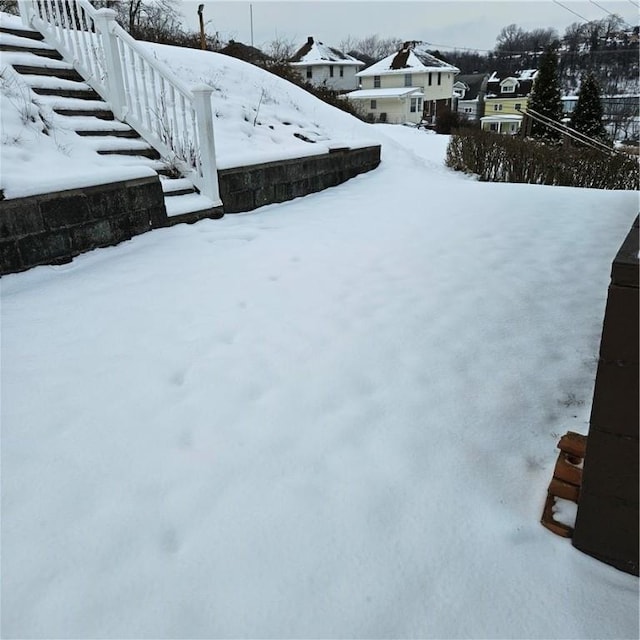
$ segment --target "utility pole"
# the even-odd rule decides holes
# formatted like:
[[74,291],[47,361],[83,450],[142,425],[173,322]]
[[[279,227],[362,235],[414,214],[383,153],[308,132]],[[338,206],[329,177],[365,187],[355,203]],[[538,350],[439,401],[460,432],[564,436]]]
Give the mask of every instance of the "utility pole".
[[253,48],[254,43],[253,28],[253,17],[252,4],[250,4],[250,20],[251,40],[251,45]]
[[202,50],[206,50],[206,41],[204,27],[204,21],[203,16],[204,4],[200,4],[198,8],[198,12],[200,28],[200,44]]

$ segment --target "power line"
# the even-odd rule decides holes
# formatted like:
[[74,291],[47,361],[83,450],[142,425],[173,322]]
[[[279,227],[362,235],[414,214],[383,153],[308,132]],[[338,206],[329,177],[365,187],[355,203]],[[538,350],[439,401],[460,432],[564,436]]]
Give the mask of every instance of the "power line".
[[593,4],[605,12],[609,15],[613,16],[615,18],[621,18],[623,23],[628,27],[631,27],[631,24],[628,22],[623,18],[622,18],[616,14],[609,11],[599,4],[593,0],[589,0],[589,2]]
[[610,15],[614,16],[617,15],[609,11],[603,7],[593,0],[589,0],[590,3],[596,6]]
[[524,111],[518,110],[525,115],[537,121],[551,129],[560,133],[595,150],[603,152],[612,155],[618,155],[622,153],[617,150],[608,146],[600,141],[590,137],[566,125],[557,122],[540,113],[529,108]]
[[628,0],[630,3],[636,7],[640,7],[640,5],[635,3],[635,2],[632,1],[634,0]]
[[589,20],[571,9],[570,9],[561,3],[557,0],[553,0],[554,3],[558,5],[587,22],[589,22]]

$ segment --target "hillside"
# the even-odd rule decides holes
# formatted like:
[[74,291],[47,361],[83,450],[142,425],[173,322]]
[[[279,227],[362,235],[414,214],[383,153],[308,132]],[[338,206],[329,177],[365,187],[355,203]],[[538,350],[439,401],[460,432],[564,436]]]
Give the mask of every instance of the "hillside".
[[[374,140],[368,125],[328,105],[302,89],[251,64],[218,53],[141,42],[157,58],[166,63],[187,85],[208,84],[214,88],[212,100],[217,155],[220,168],[325,153],[332,146],[365,146]],[[2,111],[2,129],[0,155],[3,167],[0,184],[6,198],[150,174],[143,161],[128,161],[128,166],[113,167],[113,158],[99,155],[78,136],[40,99],[31,100],[29,89],[21,77],[14,73],[8,63],[25,54],[3,52],[0,70],[0,107]],[[20,18],[0,12],[0,25],[21,27]],[[16,37],[0,33],[0,42],[11,43]]]

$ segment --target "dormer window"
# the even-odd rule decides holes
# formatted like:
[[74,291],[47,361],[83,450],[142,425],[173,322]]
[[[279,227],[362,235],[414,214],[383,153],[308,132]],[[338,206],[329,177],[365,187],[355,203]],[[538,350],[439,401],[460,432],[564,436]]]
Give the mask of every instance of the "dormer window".
[[517,85],[517,81],[511,78],[503,80],[500,84],[502,94],[509,93],[515,93]]

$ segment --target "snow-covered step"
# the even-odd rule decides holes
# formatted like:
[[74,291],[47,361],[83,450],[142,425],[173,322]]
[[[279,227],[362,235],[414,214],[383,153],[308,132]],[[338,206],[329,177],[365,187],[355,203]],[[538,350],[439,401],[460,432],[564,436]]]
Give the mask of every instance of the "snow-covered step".
[[30,64],[26,64],[18,62],[11,62],[16,72],[21,74],[26,77],[31,76],[54,76],[58,78],[63,78],[67,80],[72,80],[78,82],[82,82],[83,78],[71,65],[65,66],[58,66],[44,65],[32,60]]
[[24,47],[20,45],[4,44],[0,42],[0,51],[3,55],[16,53],[34,55],[43,60],[51,60],[62,61],[63,59],[62,55],[54,49],[46,48],[42,48]]
[[74,99],[92,101],[99,100],[100,98],[99,94],[92,89],[78,88],[67,88],[63,89],[57,88],[51,88],[33,87],[32,90],[37,94],[43,96],[49,96],[70,98]]
[[91,86],[85,82],[81,81],[46,75],[29,75],[21,74],[24,81],[27,84],[33,89],[47,89],[65,91],[71,90],[72,91],[94,92]]
[[[51,46],[42,40],[42,34],[37,34],[40,36],[40,40],[22,35],[17,35],[18,31],[12,30],[12,32],[8,31],[4,28],[0,28],[0,44],[10,45],[32,49],[45,49],[54,50]],[[28,32],[20,32],[24,34]]]
[[115,120],[110,121],[94,116],[74,115],[76,116],[58,115],[59,120],[65,127],[73,130],[80,134],[83,132],[96,132],[100,131],[113,132],[118,132],[133,131],[128,124]]
[[89,100],[51,95],[39,95],[37,101],[41,104],[49,107],[56,111],[60,110],[79,111],[87,112],[102,111],[106,110],[110,112],[110,106],[104,101],[100,99],[94,100]]
[[39,41],[44,41],[44,36],[38,31],[25,28],[12,27],[5,24],[0,24],[0,33],[4,36],[20,37],[32,41],[34,40]]
[[29,51],[2,51],[2,62],[8,64],[15,65],[23,65],[27,66],[32,65],[48,69],[61,69],[65,70],[72,69],[76,70],[72,64],[63,60],[57,60],[53,58],[45,58]]
[[160,159],[153,159],[142,156],[130,156],[108,155],[101,155],[101,164],[111,166],[143,166],[148,167],[159,173],[167,170],[167,166],[166,162]]
[[172,196],[184,195],[195,192],[195,188],[192,182],[186,178],[172,178],[160,175],[160,178],[162,189],[165,195]]
[[220,206],[219,204],[200,194],[191,194],[167,197],[165,199],[165,205],[168,217],[173,217],[186,214],[206,211]]
[[102,136],[84,136],[83,139],[88,146],[98,151],[128,151],[149,149],[150,145],[141,138],[133,139],[124,139],[118,136],[100,135]]

